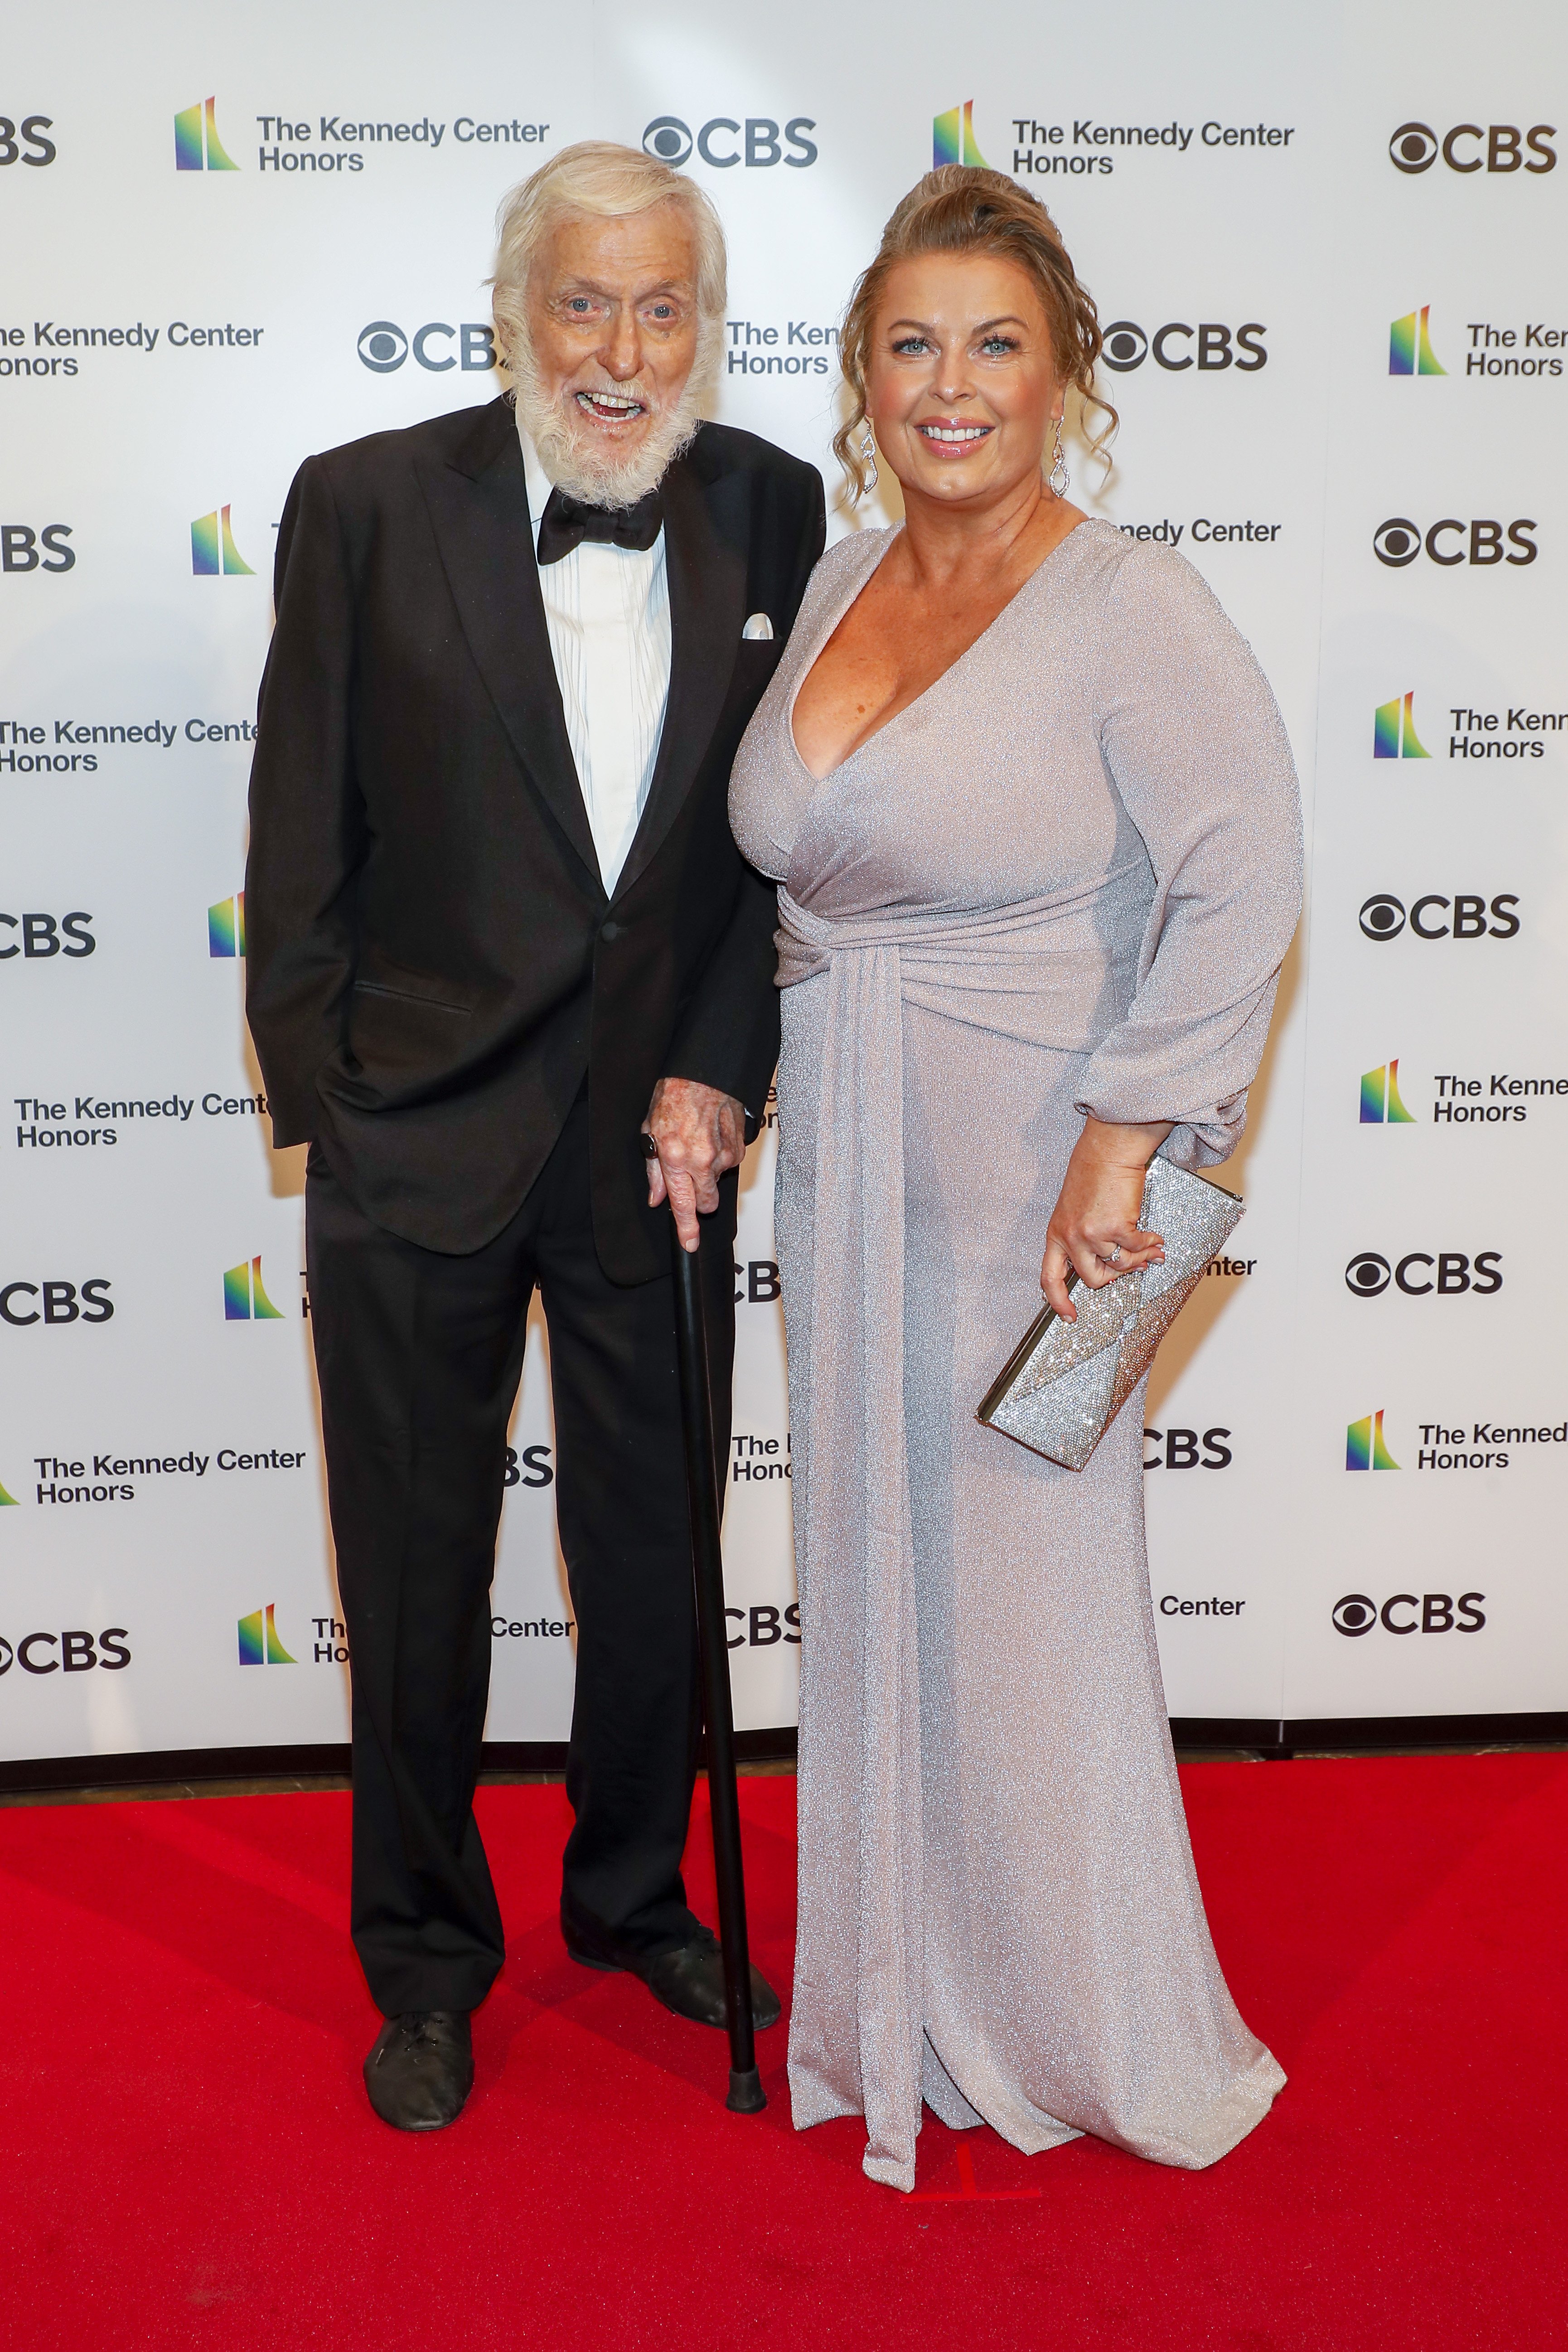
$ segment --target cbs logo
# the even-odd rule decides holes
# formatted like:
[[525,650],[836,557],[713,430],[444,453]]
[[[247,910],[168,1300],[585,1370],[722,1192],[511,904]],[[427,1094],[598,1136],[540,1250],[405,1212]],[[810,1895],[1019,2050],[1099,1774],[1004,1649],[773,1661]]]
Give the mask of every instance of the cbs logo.
[[[1539,527],[1532,519],[1518,519],[1506,525],[1482,518],[1468,522],[1452,518],[1440,520],[1423,532],[1417,523],[1398,516],[1384,521],[1374,534],[1373,549],[1381,563],[1391,568],[1406,568],[1424,551],[1430,560],[1445,569],[1466,564],[1484,568],[1504,562],[1521,567],[1532,563],[1540,553],[1531,535]],[[1460,534],[1460,545],[1451,550],[1441,543],[1451,533]],[[1503,543],[1505,527],[1509,543],[1517,551],[1505,553]]]
[[63,542],[71,539],[73,528],[56,521],[37,531],[30,526],[12,523],[0,524],[0,569],[8,573],[41,572],[60,574],[75,567],[76,552]]
[[[1179,321],[1160,326],[1152,337],[1134,321],[1120,320],[1104,328],[1101,355],[1103,364],[1116,373],[1134,373],[1152,354],[1156,365],[1171,373],[1197,368],[1199,372],[1218,372],[1235,367],[1239,373],[1254,373],[1267,364],[1268,354],[1260,339],[1268,331],[1260,322],[1247,322],[1234,331],[1225,325],[1210,322],[1193,327]],[[1197,349],[1173,352],[1171,345],[1184,341],[1190,345],[1196,337]]]
[[[1145,1446],[1143,1467],[1146,1472],[1160,1468],[1188,1469],[1197,1466],[1212,1469],[1228,1468],[1233,1460],[1232,1449],[1223,1442],[1232,1436],[1230,1428],[1216,1426],[1199,1434],[1195,1430],[1176,1428],[1163,1431],[1145,1427],[1143,1433]],[[1148,1450],[1152,1443],[1154,1449],[1152,1459]]]
[[731,1605],[725,1610],[726,1619],[739,1622],[743,1631],[732,1638],[727,1635],[727,1645],[731,1651],[744,1646],[768,1647],[782,1643],[799,1646],[801,1641],[799,1601],[788,1603],[781,1612],[776,1605],[752,1606],[747,1612]]
[[733,1269],[737,1286],[734,1292],[734,1303],[770,1303],[779,1299],[781,1294],[779,1268],[777,1261],[749,1261],[744,1265],[735,1262]]
[[[110,1671],[121,1670],[131,1663],[127,1628],[107,1628],[96,1637],[83,1629],[55,1633],[36,1632],[23,1636],[15,1645],[0,1635],[0,1676],[8,1672],[15,1662],[26,1673],[41,1676],[62,1671],[68,1673],[88,1671],[99,1666]],[[37,1654],[56,1649],[61,1654],[54,1658]]]
[[[111,1286],[110,1278],[99,1277],[82,1282],[80,1288],[68,1280],[47,1280],[39,1284],[16,1280],[0,1287],[0,1319],[14,1327],[72,1324],[79,1320],[88,1324],[100,1324],[113,1318],[114,1305],[107,1295]],[[16,1304],[19,1300],[40,1301],[42,1306]]]
[[[1354,1255],[1345,1269],[1345,1284],[1353,1295],[1363,1297],[1377,1297],[1388,1289],[1391,1280],[1402,1293],[1410,1297],[1473,1295],[1490,1296],[1500,1290],[1503,1279],[1500,1270],[1501,1251],[1490,1250],[1477,1254],[1473,1263],[1466,1254],[1452,1252],[1431,1254],[1418,1251],[1406,1255],[1394,1265],[1380,1254],[1367,1250]],[[1415,1269],[1435,1269],[1436,1279],[1416,1279]]]
[[[1393,1595],[1381,1605],[1370,1597],[1354,1593],[1340,1598],[1330,1613],[1335,1630],[1349,1638],[1362,1638],[1379,1626],[1396,1635],[1448,1632],[1476,1633],[1488,1622],[1479,1605],[1487,1597],[1483,1592],[1473,1591],[1459,1595],[1457,1602],[1448,1594],[1430,1593],[1420,1596],[1406,1592]],[[1405,1611],[1419,1611],[1419,1616],[1406,1617]]]
[[506,1465],[503,1482],[505,1488],[519,1486],[529,1488],[543,1488],[552,1485],[555,1474],[549,1458],[553,1448],[547,1444],[537,1444],[522,1448],[520,1467],[518,1450],[509,1444],[506,1449]]
[[[431,373],[444,373],[459,367],[465,372],[488,373],[499,364],[489,321],[465,323],[457,327],[440,321],[427,322],[410,337],[397,323],[383,320],[371,322],[360,331],[356,347],[361,362],[374,373],[389,374],[402,368],[411,352],[417,364]],[[455,341],[459,347],[455,356],[449,348],[434,352],[431,346]]]
[[74,910],[58,919],[46,912],[24,913],[20,918],[0,911],[0,925],[13,933],[20,929],[22,941],[12,940],[0,948],[0,961],[21,956],[26,960],[47,960],[62,953],[68,959],[82,959],[95,952],[97,942],[88,927],[93,919],[86,910]]
[[[1481,126],[1464,122],[1452,128],[1440,138],[1427,123],[1408,121],[1394,131],[1387,152],[1396,170],[1409,175],[1422,174],[1441,156],[1449,169],[1465,175],[1485,169],[1489,173],[1508,173],[1522,169],[1538,176],[1554,170],[1557,156],[1550,143],[1556,127],[1543,124],[1531,127],[1523,136],[1522,147],[1538,160],[1527,161],[1521,149],[1521,132],[1517,126],[1490,125],[1484,130]],[[1470,142],[1485,140],[1485,154],[1469,152]]]
[[36,113],[20,121],[20,146],[17,122],[0,116],[0,169],[14,164],[19,160],[25,164],[37,168],[46,167],[56,160],[57,150],[55,143],[41,134],[53,127],[53,119]]
[[682,119],[667,116],[655,119],[645,127],[641,142],[644,152],[676,169],[685,164],[694,152],[713,168],[732,168],[743,163],[747,169],[773,167],[780,163],[796,169],[810,167],[818,158],[818,146],[802,134],[816,128],[815,119],[798,117],[785,124],[782,135],[785,147],[798,151],[787,153],[780,145],[779,124],[765,118],[747,119],[744,123],[729,118],[715,118],[704,123],[695,135]]
[[[1500,893],[1489,902],[1479,895],[1456,894],[1452,900],[1439,894],[1427,894],[1413,903],[1407,913],[1404,903],[1391,893],[1376,893],[1365,899],[1358,914],[1361,930],[1369,940],[1383,941],[1397,938],[1407,927],[1416,937],[1427,940],[1445,939],[1513,938],[1521,929],[1520,919],[1511,910],[1519,905],[1518,894]],[[1439,910],[1453,920],[1437,919]]]

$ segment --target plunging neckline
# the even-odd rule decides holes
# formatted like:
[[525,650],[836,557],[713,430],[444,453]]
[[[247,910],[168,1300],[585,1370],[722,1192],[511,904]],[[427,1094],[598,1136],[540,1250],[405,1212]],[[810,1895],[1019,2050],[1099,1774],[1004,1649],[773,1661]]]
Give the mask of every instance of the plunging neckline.
[[844,756],[820,777],[810,768],[800,750],[794,734],[794,712],[799,695],[833,634],[866,589],[903,533],[904,527],[892,530],[873,564],[819,635],[809,658],[799,669],[784,714],[785,731],[790,751],[816,789],[827,784],[882,735],[914,710],[977,650],[1079,531],[1103,518],[1086,516],[1051,548],[980,633],[922,691],[860,739]]

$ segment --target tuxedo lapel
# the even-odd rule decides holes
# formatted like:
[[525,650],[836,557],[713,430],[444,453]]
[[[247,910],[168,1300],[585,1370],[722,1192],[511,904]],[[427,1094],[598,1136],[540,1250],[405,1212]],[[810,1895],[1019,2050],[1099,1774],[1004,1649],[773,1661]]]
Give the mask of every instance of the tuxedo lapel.
[[528,780],[549,808],[596,885],[601,872],[564,719],[535,562],[522,455],[511,406],[499,400],[478,412],[475,430],[449,462],[416,461],[416,468],[447,580],[469,648]]
[[620,897],[649,866],[695,781],[726,701],[740,642],[747,582],[746,559],[716,530],[702,484],[688,457],[677,461],[664,478],[664,535],[672,636],[671,677],[664,720],[647,803],[615,889]]

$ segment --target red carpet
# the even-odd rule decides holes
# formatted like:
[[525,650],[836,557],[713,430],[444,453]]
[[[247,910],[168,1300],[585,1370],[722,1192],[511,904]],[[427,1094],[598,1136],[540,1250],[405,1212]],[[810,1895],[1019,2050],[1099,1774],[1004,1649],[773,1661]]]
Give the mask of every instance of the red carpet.
[[[0,1811],[0,1909],[5,2003],[0,2043],[0,2313],[14,2352],[343,2347],[355,2352],[584,2352],[656,2346],[675,2352],[905,2352],[906,2347],[1260,2352],[1559,2352],[1568,2336],[1564,2280],[1568,1758],[1512,1757],[1189,1767],[1184,1778],[1218,1947],[1242,2010],[1292,2076],[1270,2119],[1218,2168],[1194,2177],[1145,2165],[1087,2140],[1027,2161],[984,2131],[959,2139],[928,2119],[913,2200],[865,2182],[856,2125],[790,2132],[780,2029],[764,2039],[767,2115],[727,2115],[722,2039],[668,2019],[629,1980],[588,1975],[565,1959],[551,1915],[566,1807],[555,1788],[486,1790],[480,1809],[512,1937],[507,1973],[476,2023],[477,2091],[465,2118],[434,2140],[400,2139],[369,2115],[357,2072],[376,2024],[344,1934],[349,1800],[333,1794]],[[789,1976],[794,1782],[745,1782],[756,1949],[770,1974]]]

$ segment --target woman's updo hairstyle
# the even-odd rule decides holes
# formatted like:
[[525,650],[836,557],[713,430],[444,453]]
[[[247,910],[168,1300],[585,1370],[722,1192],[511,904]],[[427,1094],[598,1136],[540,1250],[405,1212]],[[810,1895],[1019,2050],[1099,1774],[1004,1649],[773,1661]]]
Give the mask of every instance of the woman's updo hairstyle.
[[858,448],[866,415],[865,382],[873,320],[891,271],[902,262],[931,253],[985,254],[1013,261],[1027,272],[1047,318],[1056,370],[1089,405],[1102,410],[1106,420],[1090,446],[1100,453],[1118,420],[1115,409],[1094,390],[1093,373],[1103,342],[1095,303],[1079,280],[1050,213],[1038,199],[997,171],[951,164],[932,171],[903,199],[886,224],[878,253],[855,286],[840,334],[841,366],[853,399],[852,414],[833,438],[832,447],[849,478],[856,501],[867,494],[871,469]]

